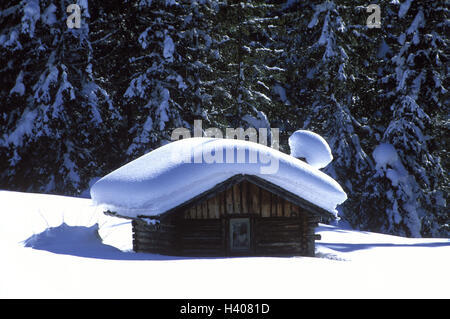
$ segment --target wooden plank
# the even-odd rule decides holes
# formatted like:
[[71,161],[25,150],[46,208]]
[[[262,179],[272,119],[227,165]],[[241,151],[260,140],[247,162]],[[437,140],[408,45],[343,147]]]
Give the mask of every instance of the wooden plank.
[[284,217],[289,217],[290,215],[291,207],[291,203],[289,201],[285,200],[283,200],[284,202],[283,218]]
[[259,215],[262,216],[262,190],[259,186],[258,189],[258,199],[259,211]]
[[196,218],[200,219],[203,219],[203,208],[202,203],[199,203],[195,206],[197,206],[197,213],[198,217]]
[[233,190],[232,188],[228,188],[226,192],[226,202],[225,200],[226,206],[226,214],[233,214],[233,207],[234,209],[233,200]]
[[193,207],[192,205],[192,209],[193,219],[197,219],[197,208],[195,204]]
[[299,234],[299,232],[295,232],[291,231],[283,232],[279,231],[281,232],[274,232],[262,234],[260,232],[257,236],[257,242],[261,243],[280,242],[295,241],[299,243],[300,245],[302,238]]
[[237,214],[241,214],[242,212],[241,198],[240,183],[233,185],[233,195],[234,209],[234,213]]
[[189,245],[203,246],[204,247],[213,246],[220,247],[221,245],[221,238],[219,237],[215,237],[207,236],[208,235],[201,237],[200,236],[196,237],[183,237],[183,244],[184,246]]
[[261,190],[261,216],[264,217],[270,217],[271,207],[271,193],[265,190]]
[[202,203],[198,203],[197,205],[198,213],[198,219],[203,219],[203,215],[204,215],[203,211],[203,207]]
[[137,243],[141,246],[145,245],[148,246],[153,245],[154,247],[158,247],[157,246],[162,243],[160,243],[159,239],[154,239],[143,237],[138,237],[140,238],[136,238]]
[[303,229],[297,225],[293,224],[291,225],[275,226],[271,227],[267,225],[264,226],[260,225],[259,229],[258,227],[257,233],[262,235],[263,236],[265,235],[263,234],[282,232],[293,232],[293,234],[298,234]]
[[225,255],[227,255],[227,250],[228,252],[227,245],[228,241],[227,237],[228,234],[227,229],[229,225],[228,226],[228,221],[226,218],[222,218],[221,220],[221,224],[222,248]]
[[220,192],[217,196],[218,205],[219,211],[219,217],[223,217],[225,214],[225,208],[224,210],[225,204],[225,200],[224,196],[225,194],[224,192]]
[[249,208],[248,196],[248,183],[247,181],[243,181],[242,183],[241,181],[241,199],[242,213],[244,214],[248,214],[249,212]]
[[197,207],[197,217],[198,219],[202,219],[203,217],[203,212],[201,203],[200,203],[196,205]]
[[305,215],[306,214],[301,214],[300,216],[302,231],[301,229],[302,240],[301,238],[302,246],[303,254],[308,255],[309,245],[308,246],[307,231],[307,219]]
[[194,207],[190,207],[188,210],[188,219],[194,219],[195,217],[195,209]]
[[208,201],[209,211],[209,218],[217,219],[220,218],[220,215],[218,202],[218,198],[217,196],[212,198]]
[[284,202],[283,198],[281,198],[277,196],[277,216],[279,217],[283,217]]
[[260,207],[259,194],[260,188],[255,185],[251,183],[249,183],[249,187],[250,191],[249,190],[250,200],[250,209],[249,213],[256,214],[260,215]]
[[291,225],[282,225],[284,226],[276,225],[271,226],[273,227],[266,225],[262,226],[261,224],[259,228],[258,227],[257,233],[262,235],[271,233],[286,232],[291,232],[294,234],[298,234],[303,229],[297,225],[293,224]]
[[258,246],[261,247],[287,247],[291,246],[292,247],[296,247],[300,248],[301,247],[299,243],[300,242],[294,241],[290,242],[281,242],[263,243],[259,243]]
[[[260,218],[250,218],[250,226],[251,232],[253,232],[259,228],[257,228],[258,222],[256,221]],[[257,239],[255,234],[251,233],[250,239],[251,238],[250,248],[252,251],[253,254],[255,252],[256,240]]]
[[209,216],[208,204],[207,201],[203,201],[201,204],[202,208],[202,217],[203,219],[207,219]]
[[275,194],[271,194],[271,206],[270,217],[273,217],[277,216],[277,196]]
[[251,209],[252,205],[251,200],[251,185],[247,180],[246,182],[246,193],[248,212],[250,214],[252,213]]
[[216,197],[209,199],[207,203],[208,209],[208,218],[212,219],[216,219],[217,218],[216,215]]
[[193,214],[193,219],[197,219],[197,205],[193,205],[195,206],[192,206]]
[[193,205],[190,209],[191,213],[191,219],[193,220],[197,219],[197,208],[195,204],[194,207]]

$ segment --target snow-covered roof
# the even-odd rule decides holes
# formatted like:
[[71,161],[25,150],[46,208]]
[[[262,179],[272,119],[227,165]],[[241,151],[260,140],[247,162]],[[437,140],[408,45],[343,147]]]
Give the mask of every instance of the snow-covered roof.
[[136,217],[140,215],[158,215],[164,213],[209,190],[218,184],[238,174],[257,176],[288,191],[333,214],[337,215],[336,206],[345,201],[347,197],[339,184],[326,174],[306,163],[272,148],[252,142],[230,139],[206,138],[189,138],[170,143],[152,151],[121,167],[97,181],[91,188],[91,197],[95,203],[126,217]]
[[293,133],[289,138],[288,142],[290,147],[291,152],[291,156],[298,158],[305,158],[308,164],[316,168],[323,168],[327,166],[333,159],[330,147],[323,137],[313,132],[305,130],[298,130]]

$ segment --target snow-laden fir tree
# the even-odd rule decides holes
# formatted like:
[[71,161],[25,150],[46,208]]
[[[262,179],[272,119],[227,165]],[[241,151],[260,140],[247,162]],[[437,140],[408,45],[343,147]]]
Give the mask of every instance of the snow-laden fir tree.
[[[365,69],[361,64],[365,59],[363,55],[369,49],[357,50],[357,42],[373,48],[372,40],[366,38],[363,29],[364,16],[356,3],[348,1],[325,1],[314,4],[299,2],[285,8],[291,21],[289,25],[293,26],[288,39],[291,45],[289,55],[293,68],[289,73],[290,79],[289,99],[297,108],[292,115],[300,127],[319,133],[327,140],[333,153],[334,160],[324,170],[340,182],[349,195],[349,199],[341,208],[341,217],[355,224],[365,213],[360,211],[361,201],[361,194],[364,190],[363,181],[373,164],[367,153],[366,148],[359,135],[369,135],[370,128],[365,123],[367,119],[357,117],[353,114],[367,114],[363,107],[371,108],[371,100],[367,106],[361,99],[361,91],[366,90],[374,81],[369,78]],[[359,13],[361,19],[357,19]]]
[[449,60],[445,52],[448,41],[445,36],[445,14],[449,12],[440,1],[406,1],[385,6],[386,25],[381,32],[385,32],[384,51],[388,63],[382,68],[378,85],[384,89],[380,97],[380,104],[390,108],[384,110],[384,116],[388,116],[380,142],[391,143],[398,154],[398,161],[404,170],[395,167],[379,168],[374,175],[380,188],[379,192],[371,196],[382,198],[386,206],[381,212],[384,217],[376,229],[385,232],[417,237],[424,236],[449,236],[449,216],[446,210],[446,186],[448,190],[448,178],[445,174],[441,157],[446,153],[441,150],[446,148],[445,141],[437,140],[436,128],[443,114],[448,114],[448,100],[446,105],[444,96],[448,93],[444,84],[446,77],[444,63]]
[[[275,1],[250,1],[246,2],[230,1],[220,4],[213,33],[218,40],[215,44],[219,57],[218,61],[213,64],[216,76],[214,80],[217,94],[223,98],[217,101],[221,106],[223,115],[222,120],[228,127],[241,127],[268,128],[272,125],[281,128],[282,121],[277,122],[280,108],[286,100],[280,81],[284,76],[284,69],[278,65],[282,61],[280,57],[283,51],[280,47],[280,43],[275,40],[281,26],[277,10],[279,6]],[[280,99],[279,94],[285,99]]]
[[210,120],[209,112],[218,113],[218,105],[213,105],[213,86],[210,80],[215,76],[210,64],[217,60],[217,53],[212,48],[214,40],[210,34],[210,30],[217,7],[215,1],[194,2],[152,1],[140,2],[135,9],[141,17],[128,23],[138,24],[135,37],[130,39],[138,43],[138,50],[126,61],[132,72],[127,88],[123,93],[122,108],[128,118],[128,134],[132,137],[127,149],[128,156],[132,158],[138,154],[142,154],[170,140],[173,129],[180,127],[190,128],[195,119],[204,119],[207,124]]
[[90,178],[100,173],[102,165],[97,155],[101,146],[107,142],[101,138],[108,135],[110,123],[105,123],[115,115],[109,96],[94,80],[92,72],[92,49],[89,43],[89,14],[87,1],[79,1],[83,14],[81,28],[68,29],[66,8],[71,3],[63,1],[11,1],[5,5],[0,18],[1,29],[0,42],[2,61],[6,61],[1,70],[1,102],[2,134],[0,141],[2,164],[1,185],[29,191],[61,192],[75,194],[86,187]]

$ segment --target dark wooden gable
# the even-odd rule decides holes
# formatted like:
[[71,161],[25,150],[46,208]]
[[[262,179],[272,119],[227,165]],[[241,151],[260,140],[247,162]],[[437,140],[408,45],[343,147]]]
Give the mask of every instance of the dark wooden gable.
[[[318,206],[313,204],[298,196],[276,185],[254,175],[244,175],[240,174],[232,177],[203,193],[168,211],[163,214],[172,214],[181,211],[185,213],[187,218],[205,219],[210,218],[220,218],[227,214],[256,214],[262,217],[291,217],[299,214],[299,208],[313,214],[327,219],[334,218],[332,214]],[[139,217],[148,217],[143,215]]]

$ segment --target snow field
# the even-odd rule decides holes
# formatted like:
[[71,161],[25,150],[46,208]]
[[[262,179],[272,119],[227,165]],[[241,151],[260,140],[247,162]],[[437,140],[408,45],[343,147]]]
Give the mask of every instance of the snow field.
[[[131,238],[129,221],[106,216],[88,199],[73,198],[60,196],[0,191],[0,200],[2,207],[0,213],[0,250],[2,254],[0,266],[0,298],[246,298],[446,298],[450,298],[448,270],[450,266],[450,239],[413,239],[345,229],[337,226],[321,225],[316,232],[322,235],[322,240],[317,242],[317,258],[301,257],[284,258],[260,257],[236,258],[185,258],[128,252]],[[98,222],[100,237],[95,236]],[[31,247],[24,247],[27,241]]]

